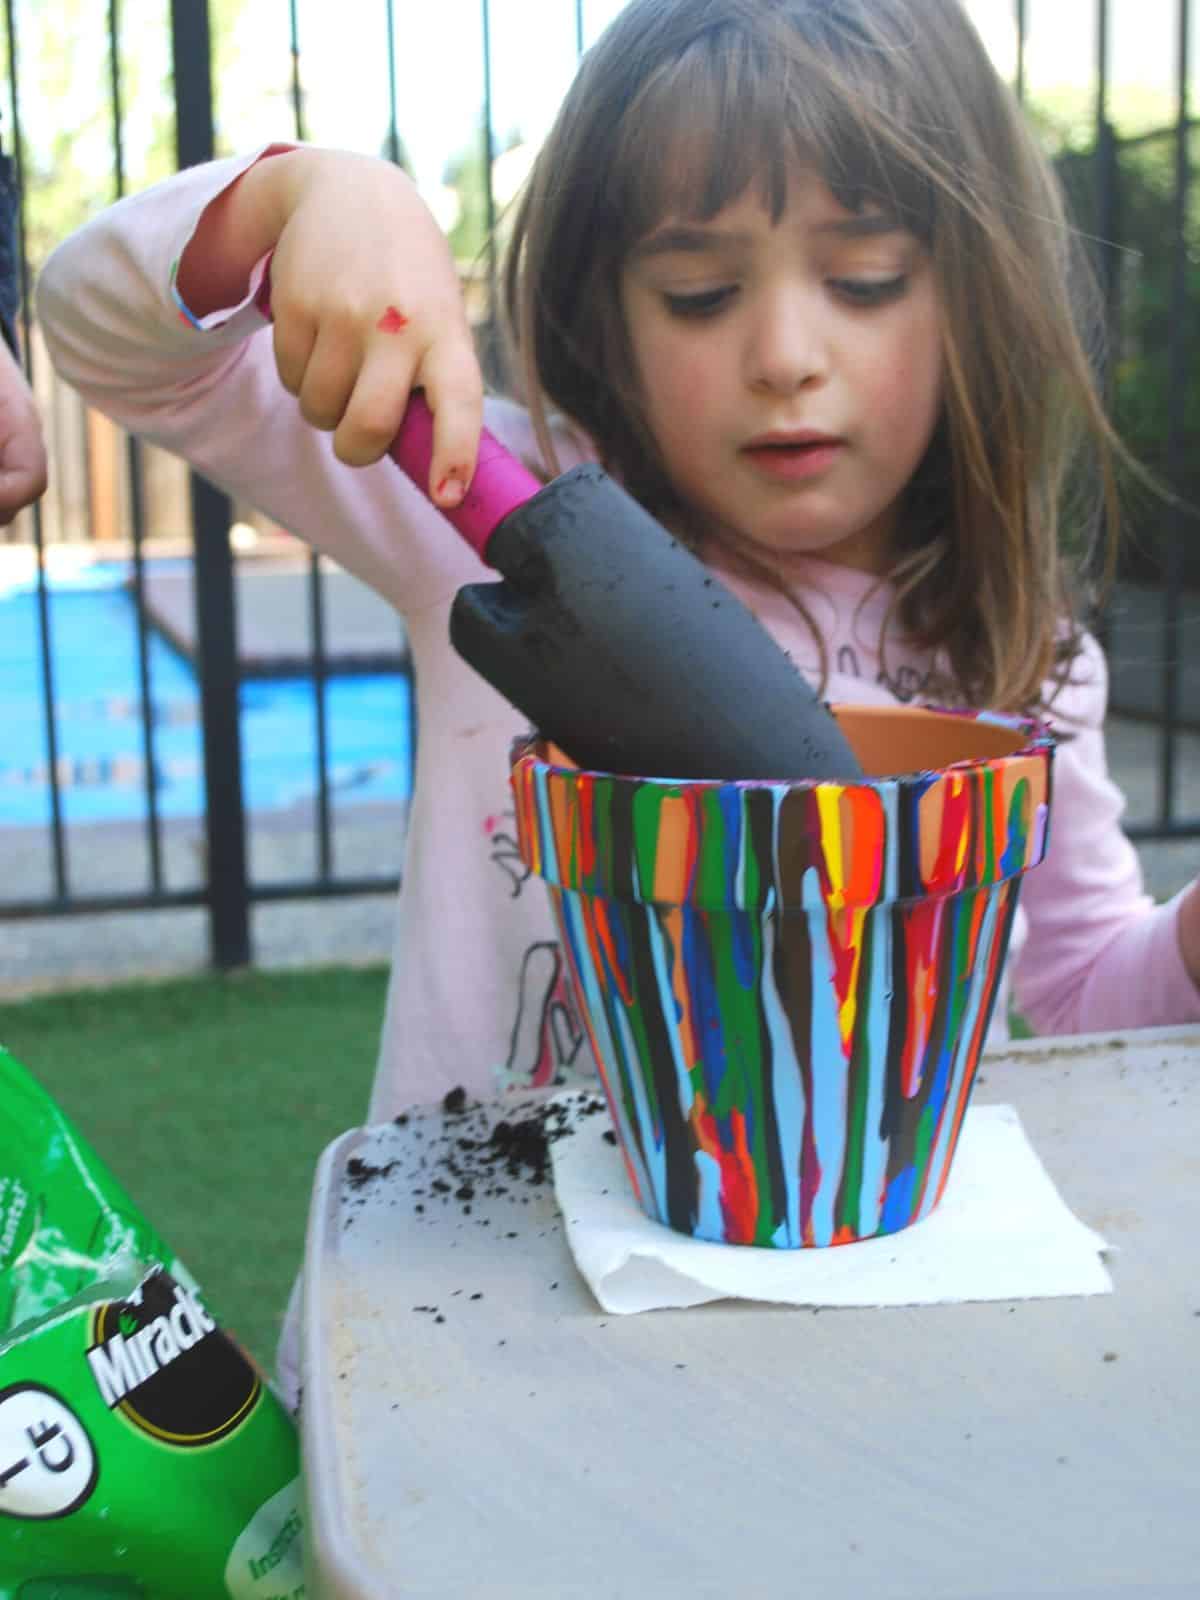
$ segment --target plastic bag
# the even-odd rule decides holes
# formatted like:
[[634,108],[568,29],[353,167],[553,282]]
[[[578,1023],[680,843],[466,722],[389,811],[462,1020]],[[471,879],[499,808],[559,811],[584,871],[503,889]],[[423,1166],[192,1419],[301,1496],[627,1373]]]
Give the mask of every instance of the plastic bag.
[[239,1345],[218,1326],[193,1278],[48,1096],[11,1055],[0,1049],[0,1576],[0,1600],[296,1600],[304,1594],[298,1440],[292,1419]]

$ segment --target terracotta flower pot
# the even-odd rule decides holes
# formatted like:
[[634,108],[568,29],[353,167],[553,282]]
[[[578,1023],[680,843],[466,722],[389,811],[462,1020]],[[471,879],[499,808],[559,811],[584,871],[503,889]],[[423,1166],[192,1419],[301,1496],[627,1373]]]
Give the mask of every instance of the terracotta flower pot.
[[834,1245],[896,1231],[927,1215],[943,1192],[997,992],[1022,875],[1045,855],[1053,741],[1031,721],[904,707],[834,709],[868,776],[858,784],[678,782],[578,771],[552,747],[532,738],[513,747],[512,777],[522,855],[547,886],[634,1192],[646,1213],[679,1231],[709,1240],[781,1248]]

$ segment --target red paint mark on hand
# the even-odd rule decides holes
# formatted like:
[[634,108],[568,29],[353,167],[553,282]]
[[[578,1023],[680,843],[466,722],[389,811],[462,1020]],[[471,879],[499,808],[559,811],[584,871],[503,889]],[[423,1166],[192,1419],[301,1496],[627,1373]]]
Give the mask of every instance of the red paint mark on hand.
[[408,326],[409,319],[404,316],[395,306],[389,305],[376,325],[378,331],[388,334],[395,334],[400,332]]

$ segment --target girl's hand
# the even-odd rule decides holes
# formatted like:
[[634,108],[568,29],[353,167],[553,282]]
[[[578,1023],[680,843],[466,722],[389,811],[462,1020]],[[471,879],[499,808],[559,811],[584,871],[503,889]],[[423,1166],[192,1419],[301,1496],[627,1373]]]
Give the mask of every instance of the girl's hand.
[[304,147],[261,159],[207,208],[180,264],[176,287],[195,315],[235,302],[255,261],[272,249],[271,294],[275,356],[280,378],[310,424],[333,433],[334,453],[349,465],[365,465],[382,458],[398,429],[412,388],[423,387],[435,420],[429,491],[435,503],[449,508],[461,501],[474,471],[482,420],[483,387],[454,263],[445,238],[409,177],[389,162],[363,155]]
[[0,339],[0,525],[10,524],[19,511],[41,496],[47,485],[47,463],[40,419],[35,402],[22,370],[4,342]]
[[1196,987],[1200,991],[1200,877],[1192,881],[1179,907],[1178,933],[1181,952],[1185,966]]

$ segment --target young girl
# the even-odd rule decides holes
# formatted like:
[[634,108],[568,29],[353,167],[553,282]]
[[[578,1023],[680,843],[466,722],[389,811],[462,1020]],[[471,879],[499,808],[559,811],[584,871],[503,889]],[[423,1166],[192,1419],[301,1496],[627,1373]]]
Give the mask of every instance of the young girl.
[[[506,753],[523,720],[450,651],[446,616],[455,591],[484,572],[435,507],[455,504],[471,479],[480,422],[549,473],[593,454],[705,559],[834,701],[917,700],[1044,712],[1070,737],[1059,748],[1049,859],[1026,879],[1012,965],[1018,1005],[1039,1031],[1064,1032],[1200,1020],[1200,884],[1160,908],[1146,897],[1104,758],[1105,668],[1098,645],[1079,628],[1059,549],[1082,541],[1093,512],[1063,507],[1079,437],[1094,444],[1103,483],[1114,451],[1068,296],[1069,235],[1054,182],[956,0],[633,0],[585,58],[516,215],[504,286],[525,407],[484,396],[450,252],[407,177],[381,161],[345,153],[285,146],[187,171],[99,216],[57,251],[40,279],[39,315],[59,369],[93,403],[263,509],[376,588],[405,615],[417,668],[420,745],[387,1013],[369,1118],[380,1120],[460,1084],[479,1095],[559,1077],[588,1062],[544,897],[515,856]],[[382,456],[418,384],[437,416],[429,500]],[[272,329],[254,300],[271,251]]]

